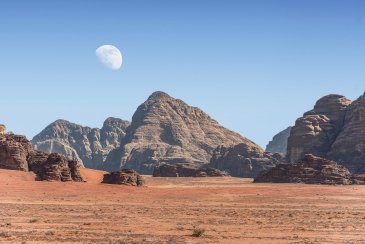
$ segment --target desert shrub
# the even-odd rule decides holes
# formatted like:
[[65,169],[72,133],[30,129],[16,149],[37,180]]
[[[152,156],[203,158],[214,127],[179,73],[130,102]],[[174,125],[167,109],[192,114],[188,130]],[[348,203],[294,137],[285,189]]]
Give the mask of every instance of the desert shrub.
[[200,237],[205,233],[205,229],[197,227],[194,227],[193,231],[192,236],[196,237]]

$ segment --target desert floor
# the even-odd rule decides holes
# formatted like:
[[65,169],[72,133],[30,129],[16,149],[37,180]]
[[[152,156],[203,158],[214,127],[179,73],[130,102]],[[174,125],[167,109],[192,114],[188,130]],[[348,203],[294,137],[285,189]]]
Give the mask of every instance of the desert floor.
[[[83,174],[87,177],[89,183],[35,182],[33,174],[15,171],[0,170],[0,243],[74,243],[241,243],[365,243],[365,186],[325,186],[294,184],[252,184],[250,179],[224,178],[156,178],[146,177],[147,187],[133,187],[99,184],[103,172],[88,170],[83,170]],[[205,230],[202,237],[192,237],[193,230]]]

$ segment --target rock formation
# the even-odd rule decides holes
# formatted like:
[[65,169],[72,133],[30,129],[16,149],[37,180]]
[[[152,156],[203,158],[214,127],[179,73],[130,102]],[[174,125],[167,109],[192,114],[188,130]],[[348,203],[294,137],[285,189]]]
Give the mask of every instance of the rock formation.
[[33,171],[36,175],[38,180],[70,181],[84,181],[79,170],[80,166],[77,161],[68,160],[63,156],[55,153],[51,154],[48,154],[34,149],[28,140],[23,136],[6,134],[4,135],[0,135],[0,168],[5,169],[25,171]]
[[54,152],[59,153],[65,156],[69,159],[76,160],[82,162],[86,168],[103,169],[103,164],[109,152],[119,146],[122,138],[124,137],[126,129],[130,123],[127,121],[115,118],[108,118],[104,123],[102,129],[85,127],[63,120],[58,120],[48,126],[40,133],[34,137],[31,141],[35,148],[44,152],[50,153]]
[[114,172],[108,173],[104,175],[102,183],[111,184],[117,184],[133,186],[142,186],[144,185],[144,181],[141,175],[136,172],[136,171],[129,169],[122,169],[122,170]]
[[275,167],[268,172],[259,177],[254,180],[255,183],[295,183],[318,184],[334,184],[347,185],[361,182],[357,179],[355,179],[353,175],[344,166],[340,165],[333,161],[314,156],[310,154],[306,154],[304,158],[297,163],[291,164],[280,164]]
[[288,140],[287,155],[288,162],[295,162],[302,158],[304,155],[309,153],[321,157],[331,159],[345,166],[353,173],[361,173],[365,171],[365,94],[353,102],[343,96],[337,95],[331,95],[321,98],[316,104],[313,110],[306,113],[302,117],[297,120],[295,125],[292,129]]
[[208,167],[197,168],[191,165],[181,164],[163,164],[155,167],[153,173],[153,177],[223,177],[228,176],[230,175],[226,172],[222,171],[212,168]]
[[295,162],[301,159],[306,154],[310,153],[321,157],[325,157],[330,149],[343,125],[344,117],[345,116],[347,107],[351,104],[351,101],[343,96],[337,95],[329,95],[318,100],[313,110],[306,113],[296,121],[295,125],[292,129],[288,140],[287,157],[290,162]]
[[133,117],[131,125],[127,130],[126,135],[122,140],[121,147],[111,152],[108,157],[107,161],[108,171],[116,170],[122,167],[127,168],[132,168],[143,174],[152,174],[154,167],[164,162],[171,164],[182,163],[193,164],[198,167],[209,162],[214,149],[218,146],[224,144],[233,144],[244,143],[253,147],[259,147],[251,141],[223,127],[201,110],[197,108],[189,106],[185,102],[171,97],[167,94],[162,92],[154,92],[143,104],[139,106]]
[[227,147],[225,146],[220,146],[215,149],[212,157],[210,161],[209,166],[217,169],[227,171],[231,176],[238,177],[253,178],[271,169],[284,160],[282,155],[277,153],[272,153],[264,151],[259,147],[252,145],[242,143],[236,145]]
[[0,137],[0,169],[5,169],[27,171],[29,170],[28,162],[28,158],[29,154],[33,151],[33,149],[29,142],[25,137],[16,135],[12,135],[2,134]]
[[266,147],[266,151],[274,153],[280,153],[284,155],[286,154],[287,149],[287,145],[288,139],[290,135],[290,130],[291,132],[292,127],[288,127],[288,128],[275,135],[272,140],[273,141],[270,141]]
[[338,162],[344,165],[348,168],[353,172],[365,172],[365,94],[355,101],[348,107],[344,121],[344,125],[331,147],[330,152],[328,152],[328,158],[334,159]]
[[0,125],[0,135],[2,135],[6,133],[6,129],[5,125],[1,124]]

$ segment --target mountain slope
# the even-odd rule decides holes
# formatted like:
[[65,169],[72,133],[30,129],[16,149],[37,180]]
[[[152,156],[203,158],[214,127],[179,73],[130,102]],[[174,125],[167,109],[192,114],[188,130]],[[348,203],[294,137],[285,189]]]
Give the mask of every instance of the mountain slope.
[[224,144],[230,145],[243,143],[262,150],[258,145],[236,133],[229,130],[220,125],[201,110],[190,106],[181,100],[172,98],[168,94],[161,92],[154,92],[143,104],[139,106],[133,117],[131,125],[122,141],[121,147],[115,150],[108,156],[107,163],[109,171],[122,167],[135,169],[141,173],[151,174],[154,167],[162,163],[186,163],[198,166],[208,163],[212,155],[214,149],[218,146]]

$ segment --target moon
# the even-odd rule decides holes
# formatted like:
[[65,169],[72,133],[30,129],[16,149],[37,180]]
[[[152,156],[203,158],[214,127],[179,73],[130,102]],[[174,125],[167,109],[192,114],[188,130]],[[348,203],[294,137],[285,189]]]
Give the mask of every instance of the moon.
[[112,45],[102,45],[96,49],[96,55],[102,64],[103,64],[108,68],[112,69],[113,70],[118,70],[121,68],[122,64],[122,55],[119,49],[116,47]]

